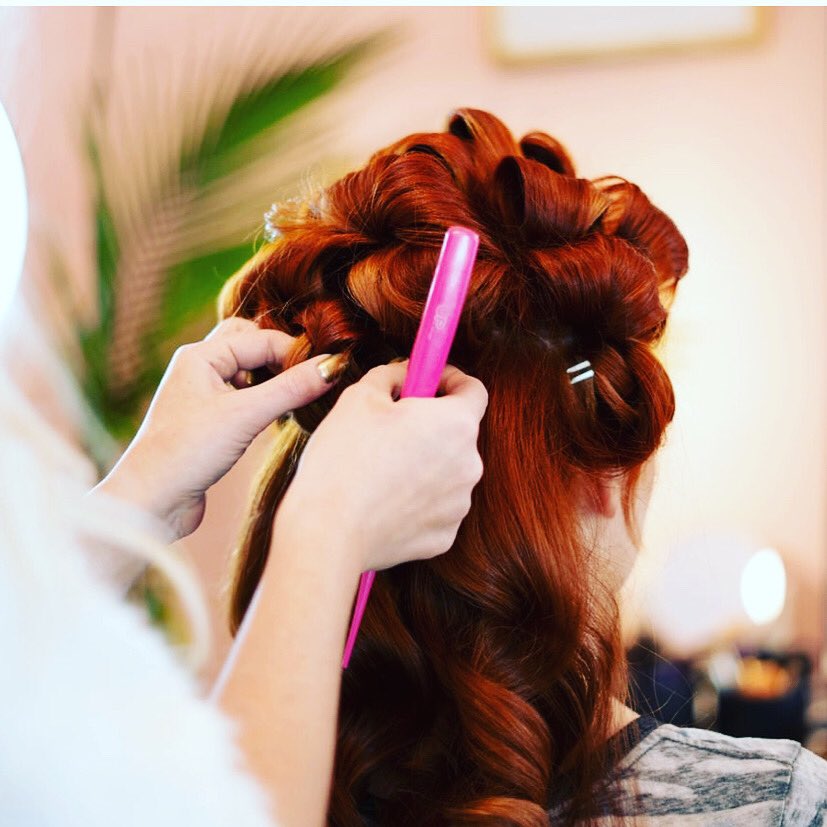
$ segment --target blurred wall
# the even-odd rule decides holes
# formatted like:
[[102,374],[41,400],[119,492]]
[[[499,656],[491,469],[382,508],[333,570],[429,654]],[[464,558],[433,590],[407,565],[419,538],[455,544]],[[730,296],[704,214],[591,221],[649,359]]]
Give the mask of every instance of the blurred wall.
[[[182,84],[200,49],[210,47],[225,59],[244,60],[244,33],[264,34],[276,48],[286,15],[303,15],[309,28],[347,26],[354,31],[388,22],[405,35],[392,62],[333,103],[341,128],[335,149],[360,164],[371,151],[408,132],[442,129],[450,109],[465,104],[492,110],[518,134],[535,128],[551,132],[569,148],[583,177],[617,173],[635,182],[676,221],[690,243],[690,271],[679,292],[664,353],[677,392],[678,412],[661,458],[659,479],[650,510],[640,586],[665,552],[688,537],[722,530],[740,532],[779,549],[790,565],[792,596],[782,623],[784,641],[814,648],[822,641],[827,560],[827,390],[825,386],[827,285],[825,281],[825,53],[827,13],[821,8],[773,9],[767,35],[760,43],[736,48],[515,68],[499,66],[489,54],[481,31],[482,10],[470,8],[315,9],[121,9],[117,13],[112,56],[116,64],[133,63],[161,84],[167,76]],[[99,53],[100,12],[93,9],[6,10],[0,14],[0,93],[20,136],[31,189],[33,239],[49,236],[68,252],[79,285],[89,287],[90,239],[87,178],[79,154],[77,117],[91,78],[109,56]],[[251,456],[210,494],[206,523],[186,545],[213,591],[236,534],[256,456]],[[28,291],[44,264],[44,245],[35,240],[27,260]],[[228,639],[220,630],[216,664]],[[698,560],[714,574],[715,559]]]

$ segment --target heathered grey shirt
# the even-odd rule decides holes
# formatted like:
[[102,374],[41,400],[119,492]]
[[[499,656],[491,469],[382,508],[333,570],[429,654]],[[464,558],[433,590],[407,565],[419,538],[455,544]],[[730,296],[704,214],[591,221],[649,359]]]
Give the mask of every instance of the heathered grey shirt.
[[[704,730],[661,724],[652,717],[644,716],[613,737],[630,747],[611,774],[613,807],[597,805],[602,814],[597,823],[608,824],[619,816],[626,817],[636,827],[817,827],[827,824],[827,762],[793,741],[752,738],[735,738]],[[364,826],[391,827],[378,821],[371,805],[362,811]],[[559,808],[548,811],[551,827],[559,822]]]
[[634,817],[641,827],[707,827],[777,827],[781,825],[812,826],[827,824],[827,762],[793,741],[752,738],[734,738],[709,731],[656,723],[651,717],[640,720],[640,739],[618,764],[613,775],[614,789],[619,793],[613,814]]

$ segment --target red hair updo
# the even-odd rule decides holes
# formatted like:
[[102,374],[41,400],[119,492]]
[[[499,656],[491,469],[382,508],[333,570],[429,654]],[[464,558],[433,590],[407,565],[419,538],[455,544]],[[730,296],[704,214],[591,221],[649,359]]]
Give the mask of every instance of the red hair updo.
[[[375,366],[409,354],[445,232],[450,225],[468,226],[480,235],[479,253],[450,361],[483,382],[490,396],[479,439],[485,471],[452,549],[443,556],[378,572],[350,666],[343,676],[330,824],[345,827],[372,823],[397,827],[452,825],[547,825],[552,805],[566,824],[592,817],[612,758],[604,747],[612,727],[612,697],[626,697],[626,671],[615,596],[592,576],[578,521],[578,495],[606,475],[624,475],[624,512],[632,530],[632,496],[643,464],[658,448],[674,412],[673,386],[653,350],[662,335],[677,282],[687,271],[687,245],[672,221],[633,184],[620,178],[581,179],[561,143],[539,131],[516,140],[496,116],[466,108],[452,114],[445,132],[413,134],[374,154],[366,165],[305,200],[278,205],[268,217],[273,236],[226,286],[219,301],[223,315],[240,315],[299,337],[287,365],[324,352],[350,354],[349,368],[333,391],[283,421],[274,453],[263,474],[234,566],[231,624],[237,628],[252,598],[267,557],[272,519],[308,437],[345,388]],[[566,368],[587,358],[595,371],[594,379],[571,385]]]

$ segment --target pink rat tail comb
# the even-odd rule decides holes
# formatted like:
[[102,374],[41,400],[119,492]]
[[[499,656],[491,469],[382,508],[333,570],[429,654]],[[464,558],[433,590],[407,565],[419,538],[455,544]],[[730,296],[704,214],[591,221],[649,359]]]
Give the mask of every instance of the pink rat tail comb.
[[[447,230],[412,351],[405,381],[399,397],[433,397],[437,393],[441,376],[446,365],[468,289],[479,242],[479,236],[468,228],[453,226]],[[355,604],[344,652],[342,666],[347,669],[375,575],[375,571],[366,571],[361,575]]]

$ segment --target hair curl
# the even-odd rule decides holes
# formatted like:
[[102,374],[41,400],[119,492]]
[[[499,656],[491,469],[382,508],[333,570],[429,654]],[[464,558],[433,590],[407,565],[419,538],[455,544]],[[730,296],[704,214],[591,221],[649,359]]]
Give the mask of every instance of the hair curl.
[[[299,337],[287,365],[327,351],[349,353],[350,366],[334,390],[284,422],[275,454],[267,465],[236,560],[231,612],[234,630],[243,618],[266,562],[272,519],[309,434],[332,407],[339,393],[373,366],[409,354],[446,228],[460,224],[480,234],[479,254],[450,361],[485,384],[490,400],[479,438],[485,471],[452,549],[445,555],[379,572],[349,669],[344,673],[330,822],[341,827],[364,824],[369,811],[375,823],[397,827],[455,824],[547,825],[549,807],[561,801],[564,824],[593,816],[595,796],[612,760],[604,746],[611,728],[611,697],[625,697],[626,668],[614,595],[589,575],[589,550],[578,529],[578,496],[604,475],[624,475],[623,514],[633,530],[631,500],[643,463],[655,452],[674,413],[673,387],[652,349],[663,333],[675,287],[687,268],[687,246],[672,221],[633,184],[621,178],[580,179],[563,145],[541,131],[517,141],[498,119],[482,110],[462,109],[452,114],[445,133],[411,135],[374,154],[366,165],[305,200],[280,204],[268,218],[276,234],[226,286],[219,301],[223,315],[238,314]],[[565,368],[584,359],[592,361],[594,380],[571,385]]]

